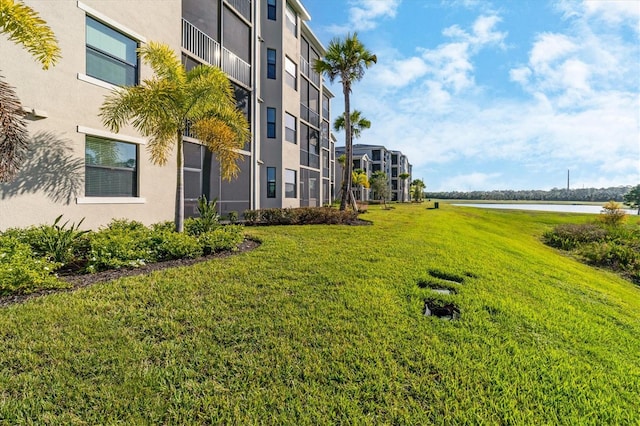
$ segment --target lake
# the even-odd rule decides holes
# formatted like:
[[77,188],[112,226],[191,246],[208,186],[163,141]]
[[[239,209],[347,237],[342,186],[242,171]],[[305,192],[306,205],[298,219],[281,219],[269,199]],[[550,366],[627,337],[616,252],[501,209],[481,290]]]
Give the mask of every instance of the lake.
[[[452,204],[456,206],[496,209],[525,210],[554,212],[575,213],[580,213],[599,214],[602,210],[602,206],[596,205],[583,205],[561,204],[504,204],[482,203],[463,203],[458,204]],[[636,210],[624,209],[629,215],[634,215],[638,212]]]

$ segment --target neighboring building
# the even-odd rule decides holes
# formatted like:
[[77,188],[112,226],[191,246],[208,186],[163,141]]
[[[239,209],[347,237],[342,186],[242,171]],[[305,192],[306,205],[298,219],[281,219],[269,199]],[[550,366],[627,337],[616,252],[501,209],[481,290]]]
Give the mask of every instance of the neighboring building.
[[185,215],[194,215],[197,196],[204,194],[210,199],[217,198],[220,214],[260,208],[323,204],[330,201],[334,176],[334,140],[328,131],[331,94],[308,64],[325,53],[323,47],[305,23],[311,18],[298,0],[196,0],[168,1],[146,0],[95,0],[48,2],[26,0],[40,15],[55,33],[62,51],[62,59],[51,70],[43,71],[24,49],[0,36],[0,57],[12,59],[2,61],[0,73],[15,89],[29,115],[28,130],[33,139],[27,161],[14,182],[0,185],[0,230],[10,227],[52,222],[60,214],[73,223],[85,218],[84,226],[94,228],[107,223],[113,218],[126,218],[151,223],[173,219],[175,200],[175,152],[165,167],[153,165],[145,148],[146,141],[131,127],[123,128],[117,135],[108,131],[100,124],[99,109],[106,95],[118,86],[132,85],[152,76],[151,70],[140,62],[135,53],[138,46],[148,41],[161,41],[179,53],[187,70],[203,62],[219,67],[228,75],[234,88],[237,104],[250,122],[252,138],[242,150],[239,177],[231,182],[221,181],[216,158],[193,138],[185,135]]
[[[363,169],[369,178],[377,171],[381,171],[385,172],[389,179],[389,184],[392,196],[391,201],[410,201],[409,184],[411,180],[412,167],[406,155],[399,151],[392,151],[381,145],[353,144],[353,169]],[[370,199],[371,195],[369,190],[354,191],[356,199],[366,201]],[[336,171],[337,184],[339,188],[343,178],[343,168],[338,164]],[[345,153],[345,147],[337,147],[335,155],[339,157]],[[408,173],[411,176],[405,180],[398,177],[404,173]]]

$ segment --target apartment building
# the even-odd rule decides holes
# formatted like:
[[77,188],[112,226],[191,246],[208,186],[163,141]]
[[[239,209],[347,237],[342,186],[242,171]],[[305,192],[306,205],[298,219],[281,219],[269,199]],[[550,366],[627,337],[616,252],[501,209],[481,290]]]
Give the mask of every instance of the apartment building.
[[239,178],[229,182],[220,179],[219,166],[214,156],[189,135],[185,134],[185,215],[195,215],[195,200],[204,193],[209,199],[217,198],[220,214],[260,208],[319,205],[330,200],[333,181],[334,143],[328,130],[331,93],[323,86],[321,76],[313,75],[308,63],[324,53],[322,46],[306,24],[310,17],[300,2],[280,0],[137,0],[95,0],[48,2],[25,0],[27,4],[35,9],[55,33],[62,51],[62,58],[54,68],[44,72],[21,47],[0,36],[1,75],[13,86],[25,109],[31,142],[27,159],[15,181],[0,185],[0,229],[50,222],[59,215],[76,222],[84,218],[83,226],[94,228],[106,224],[113,218],[129,218],[148,224],[173,218],[175,203],[175,153],[166,166],[153,165],[145,148],[146,140],[129,126],[115,135],[104,128],[98,114],[105,96],[119,86],[134,85],[153,75],[137,56],[136,47],[149,41],[165,42],[180,56],[187,70],[201,63],[221,67],[232,83],[237,104],[250,123],[252,136],[242,150]]
[[[389,185],[391,192],[391,201],[410,201],[409,186],[411,179],[412,167],[409,162],[408,157],[399,151],[389,150],[383,145],[353,144],[353,169],[363,169],[369,178],[376,171],[383,171],[389,179]],[[358,200],[368,201],[371,197],[371,191],[361,189],[355,192],[355,195]],[[342,182],[343,169],[339,164],[336,169],[336,177]],[[338,158],[345,153],[345,147],[337,147],[335,154]],[[406,173],[410,175],[405,180],[400,177]]]
[[260,38],[260,62],[265,65],[260,74],[260,91],[259,98],[261,114],[265,124],[261,130],[262,143],[260,180],[263,184],[260,193],[260,206],[265,208],[272,207],[291,207],[320,206],[331,202],[335,164],[334,145],[330,132],[330,101],[333,95],[323,84],[322,77],[312,69],[312,64],[324,54],[324,48],[306,23],[311,18],[300,1],[266,0],[266,10],[261,15]]

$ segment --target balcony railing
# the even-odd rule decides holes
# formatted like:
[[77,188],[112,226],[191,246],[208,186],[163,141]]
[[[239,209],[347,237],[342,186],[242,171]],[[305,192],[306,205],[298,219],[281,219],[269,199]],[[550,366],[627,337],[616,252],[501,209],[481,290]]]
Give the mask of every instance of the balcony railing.
[[304,104],[300,104],[300,118],[308,122],[312,125],[316,127],[320,127],[319,126],[320,117],[318,113],[310,109],[306,106]]
[[248,21],[251,22],[251,0],[227,0],[228,3],[237,11]]
[[251,66],[226,48],[221,47],[219,43],[186,20],[182,18],[182,47],[192,54],[209,64],[220,68],[232,78],[248,87],[251,87]]
[[251,66],[227,49],[223,47],[222,50],[222,69],[231,77],[249,87],[251,87]]
[[300,67],[303,74],[313,82],[316,86],[320,87],[320,75],[313,70],[309,63],[304,57],[300,56]]

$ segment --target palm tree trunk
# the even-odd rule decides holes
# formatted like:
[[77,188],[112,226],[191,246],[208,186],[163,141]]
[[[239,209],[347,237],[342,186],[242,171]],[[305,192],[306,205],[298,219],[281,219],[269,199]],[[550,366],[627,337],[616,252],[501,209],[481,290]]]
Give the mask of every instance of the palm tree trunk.
[[339,210],[345,210],[350,198],[351,192],[353,158],[352,145],[352,138],[350,114],[350,88],[348,82],[343,79],[343,90],[345,106],[345,149],[346,153],[345,172],[346,175],[343,181],[343,192]]
[[184,228],[184,185],[183,154],[183,136],[181,131],[179,130],[177,134],[177,143],[176,147],[177,151],[176,190],[175,219],[176,232],[183,232]]

